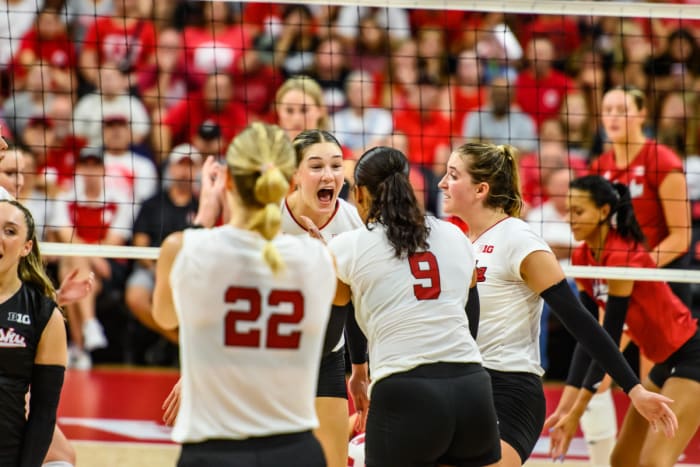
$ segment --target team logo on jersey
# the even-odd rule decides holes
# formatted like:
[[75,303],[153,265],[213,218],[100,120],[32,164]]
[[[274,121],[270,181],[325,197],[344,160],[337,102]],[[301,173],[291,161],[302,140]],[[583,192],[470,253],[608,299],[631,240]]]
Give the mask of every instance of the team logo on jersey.
[[8,321],[15,322],[22,324],[27,324],[27,325],[31,324],[30,318],[29,315],[25,314],[17,313],[13,312],[9,312],[8,315]]
[[19,334],[12,328],[0,328],[0,348],[23,348],[27,346],[25,337]]
[[476,262],[476,269],[475,267],[477,278],[477,282],[485,282],[486,278],[485,278],[487,267],[485,266],[478,266],[478,259]]
[[485,244],[480,247],[482,253],[486,253],[488,254],[493,253],[494,249],[494,246],[492,245]]
[[643,195],[644,193],[644,187],[643,183],[639,183],[635,180],[632,180],[629,185],[629,190],[631,199],[632,198],[637,198]]

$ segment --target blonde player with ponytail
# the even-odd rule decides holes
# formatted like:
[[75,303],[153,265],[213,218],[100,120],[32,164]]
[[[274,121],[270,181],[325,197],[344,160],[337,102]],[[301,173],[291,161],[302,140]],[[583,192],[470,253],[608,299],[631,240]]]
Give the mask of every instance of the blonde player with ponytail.
[[329,254],[321,243],[311,238],[280,234],[280,204],[289,189],[289,182],[296,167],[294,150],[284,131],[275,126],[255,122],[232,141],[227,153],[227,195],[232,217],[227,225],[211,229],[191,229],[169,236],[163,244],[157,266],[153,313],[157,324],[169,329],[180,326],[181,398],[172,438],[183,445],[178,466],[247,466],[255,458],[260,466],[322,467],[326,465],[322,448],[311,432],[318,424],[314,408],[314,401],[323,341],[335,288],[334,268]]

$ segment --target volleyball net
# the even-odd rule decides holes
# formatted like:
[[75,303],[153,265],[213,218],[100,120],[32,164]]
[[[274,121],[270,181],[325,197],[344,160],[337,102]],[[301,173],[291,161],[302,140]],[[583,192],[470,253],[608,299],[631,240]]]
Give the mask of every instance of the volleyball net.
[[[4,137],[23,151],[23,162],[4,161],[4,174],[23,173],[25,186],[16,194],[30,206],[44,234],[43,252],[50,256],[90,256],[155,260],[159,248],[128,246],[135,223],[150,225],[152,237],[166,231],[164,218],[177,215],[171,210],[152,210],[138,221],[143,202],[174,185],[197,191],[197,175],[204,155],[222,156],[230,139],[249,122],[259,120],[291,125],[281,113],[276,91],[287,77],[304,74],[319,81],[325,118],[301,126],[324,126],[337,136],[349,160],[376,144],[392,145],[404,151],[412,163],[411,181],[425,210],[442,217],[438,182],[451,149],[463,142],[477,140],[514,145],[519,151],[523,194],[530,213],[562,195],[554,185],[557,174],[582,175],[591,161],[610,147],[600,120],[602,93],[616,86],[635,86],[648,97],[644,133],[674,150],[685,163],[690,208],[700,225],[700,124],[700,6],[687,3],[491,0],[351,1],[291,3],[118,0],[82,10],[72,2],[28,0],[8,6],[8,24],[0,26]],[[700,282],[699,271],[566,267],[569,277]],[[539,219],[541,233],[565,227],[564,217],[558,224]],[[123,245],[102,244],[108,230],[119,232]],[[87,207],[102,203],[110,209],[96,214]],[[102,177],[101,187],[87,181]],[[188,169],[174,170],[183,162]]]

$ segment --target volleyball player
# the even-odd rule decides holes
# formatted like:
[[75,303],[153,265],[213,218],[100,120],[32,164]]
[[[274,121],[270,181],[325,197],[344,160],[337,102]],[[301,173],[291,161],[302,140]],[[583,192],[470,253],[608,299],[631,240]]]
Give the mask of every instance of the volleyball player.
[[[4,139],[0,135],[0,171],[4,172],[0,176],[0,200],[13,200],[23,187],[23,157],[18,149],[7,151],[9,147]],[[60,289],[56,291],[56,300],[59,305],[64,305],[76,302],[84,298],[94,287],[94,276],[91,272],[86,278],[78,279],[79,269],[74,269],[62,282]],[[56,424],[53,437],[46,455],[44,467],[70,467],[74,465],[76,457],[74,450],[60,428]]]
[[[601,107],[601,119],[607,136],[612,144],[612,148],[591,163],[591,173],[601,175],[606,179],[628,185],[634,209],[651,255],[658,267],[671,268],[687,268],[690,264],[689,248],[691,237],[691,221],[686,179],[681,159],[668,147],[646,137],[643,126],[648,117],[645,95],[635,88],[614,88],[604,95]],[[688,307],[692,301],[690,284],[675,283],[670,286]]]
[[[282,206],[282,231],[289,234],[306,235],[311,221],[311,228],[317,229],[326,241],[343,232],[353,230],[363,225],[355,207],[338,197],[344,185],[343,158],[340,144],[332,134],[323,130],[303,130],[293,140],[297,161],[297,169],[294,176],[295,190],[286,197]],[[324,448],[329,467],[342,467],[346,465],[348,448],[347,431],[348,410],[343,331],[346,318],[353,311],[351,303],[341,307],[334,306],[330,317],[324,349],[330,349],[322,357],[317,390],[316,407],[320,425],[315,433]],[[353,333],[350,337],[351,360],[353,372],[349,384],[357,410],[366,417],[368,402],[360,388],[368,378],[366,360],[366,344],[361,334]]]
[[[294,175],[295,189],[282,202],[281,230],[285,233],[297,235],[306,235],[309,228],[320,231],[322,237],[327,240],[340,233],[358,228],[363,225],[355,207],[338,197],[344,185],[342,149],[336,138],[328,132],[316,129],[297,132],[293,142],[296,155],[297,170]],[[333,307],[325,339],[317,390],[316,410],[320,425],[314,432],[323,447],[329,467],[343,467],[347,460],[347,432],[348,406],[347,400],[348,386],[354,399],[355,407],[362,416],[358,424],[363,427],[369,402],[362,389],[369,380],[366,362],[366,343],[351,319],[349,327],[351,359],[353,373],[346,388],[343,330],[346,318],[352,318],[352,304],[341,307]],[[219,181],[217,187],[213,187],[210,179],[204,179],[198,220],[209,227],[222,207],[216,206],[221,197],[215,194],[223,188]],[[170,395],[164,405],[166,412],[164,418],[167,422],[172,421],[177,411],[177,395]],[[287,84],[293,91],[300,91],[296,86],[305,83],[301,77]],[[286,108],[286,112],[296,115],[302,114],[302,110]],[[203,170],[206,174],[214,169],[210,163],[205,163]],[[286,107],[303,104],[287,102]]]
[[[672,408],[678,419],[679,427],[676,437],[666,438],[652,426],[632,407],[628,410],[610,461],[612,466],[648,465],[673,466],[700,425],[700,335],[696,321],[688,309],[665,282],[653,281],[576,279],[583,298],[595,308],[605,307],[604,327],[617,343],[620,339],[625,325],[629,335],[644,355],[655,363],[643,386],[674,400]],[[635,216],[628,188],[622,184],[613,184],[599,176],[591,175],[571,181],[568,204],[571,228],[576,240],[585,242],[572,255],[573,265],[654,268],[656,263],[644,246],[644,237]],[[550,453],[555,457],[565,455],[580,418],[604,373],[579,346],[575,352],[567,386],[554,416],[547,420],[548,426],[553,426]]]
[[[3,419],[0,425],[0,465],[11,467],[16,466],[39,467],[43,461],[54,433],[57,409],[67,361],[67,340],[63,317],[55,301],[55,292],[51,282],[44,271],[32,217],[28,210],[15,200],[0,200],[0,217],[2,254],[0,260],[0,342],[0,407],[2,407]],[[25,416],[25,397],[31,385],[31,392],[28,416]]]
[[169,236],[163,244],[157,265],[154,316],[159,325],[169,330],[179,326],[181,363],[181,404],[173,432],[173,440],[183,443],[179,466],[289,466],[326,466],[323,450],[311,431],[318,425],[313,406],[323,340],[335,286],[332,259],[321,243],[309,238],[279,234],[281,214],[279,208],[295,169],[295,152],[283,130],[275,126],[253,123],[234,139],[227,152],[228,176],[228,199],[233,212],[230,224],[211,229],[190,229]]
[[356,165],[354,194],[360,215],[366,227],[339,234],[328,243],[336,258],[338,278],[336,304],[347,303],[352,296],[358,323],[368,338],[372,379],[371,400],[365,438],[367,467],[458,465],[496,465],[500,458],[497,421],[488,376],[482,367],[478,349],[472,336],[465,309],[475,264],[471,243],[456,226],[423,215],[410,184],[408,160],[399,150],[377,146],[363,154]]
[[469,235],[475,245],[481,318],[477,340],[486,368],[490,372],[502,443],[503,465],[507,467],[523,464],[532,452],[543,426],[545,414],[545,404],[538,342],[540,316],[544,299],[567,329],[624,389],[639,412],[647,419],[662,426],[669,436],[674,433],[677,420],[668,406],[670,399],[647,391],[622,357],[612,339],[603,332],[596,321],[575,296],[567,284],[562,269],[548,245],[518,217],[522,204],[515,150],[510,146],[468,142],[451,154],[445,175],[439,185],[444,194],[443,212],[459,217],[469,225]]

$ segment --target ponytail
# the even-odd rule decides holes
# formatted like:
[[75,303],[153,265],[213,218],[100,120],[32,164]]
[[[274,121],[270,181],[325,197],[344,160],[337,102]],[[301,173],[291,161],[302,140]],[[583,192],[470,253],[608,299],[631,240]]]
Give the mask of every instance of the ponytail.
[[615,227],[619,234],[624,238],[631,239],[639,243],[644,243],[645,239],[644,235],[634,213],[630,192],[627,186],[621,183],[613,183],[612,186],[618,196],[617,206],[611,210],[611,217],[615,215]]
[[242,203],[253,212],[247,226],[249,230],[257,232],[267,241],[262,253],[264,261],[268,264],[274,273],[281,272],[285,266],[282,257],[272,241],[280,231],[281,219],[281,210],[280,205],[290,186],[289,182],[296,167],[294,150],[284,131],[277,126],[260,123],[252,123],[232,141],[227,152],[227,164]]
[[248,224],[248,229],[258,232],[268,241],[263,250],[263,258],[275,274],[284,269],[284,263],[280,254],[272,241],[279,232],[281,223],[281,213],[280,204],[281,200],[289,190],[289,184],[278,167],[268,166],[255,182],[254,193],[256,201],[264,207],[253,214]]
[[355,170],[355,178],[357,186],[366,186],[371,196],[371,202],[366,223],[367,227],[371,229],[370,223],[375,222],[385,226],[388,242],[394,247],[396,257],[401,258],[412,255],[420,250],[428,248],[428,238],[430,230],[426,225],[424,215],[419,206],[408,177],[409,168],[407,159],[399,150],[386,147],[376,147],[366,152],[359,160]]

